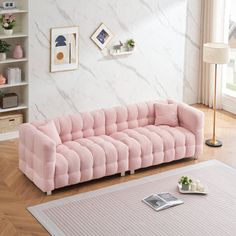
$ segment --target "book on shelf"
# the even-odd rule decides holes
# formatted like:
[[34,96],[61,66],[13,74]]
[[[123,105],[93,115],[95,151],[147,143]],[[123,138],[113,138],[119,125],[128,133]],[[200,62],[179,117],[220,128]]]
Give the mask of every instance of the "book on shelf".
[[171,194],[167,192],[160,192],[162,193],[153,194],[141,200],[149,206],[156,211],[159,211],[165,209],[182,204],[183,204],[183,201],[177,198]]
[[16,67],[9,67],[6,72],[7,76],[8,84],[15,84],[20,83],[22,82],[21,77],[21,69]]

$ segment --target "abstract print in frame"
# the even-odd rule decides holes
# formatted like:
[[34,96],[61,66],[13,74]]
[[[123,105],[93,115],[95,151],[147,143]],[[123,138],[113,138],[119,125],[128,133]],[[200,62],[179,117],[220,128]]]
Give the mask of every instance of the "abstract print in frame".
[[51,31],[51,64],[50,71],[53,72],[65,71],[70,70],[74,70],[78,69],[79,61],[78,56],[79,58],[79,27],[75,26],[76,27],[70,27],[52,28]]

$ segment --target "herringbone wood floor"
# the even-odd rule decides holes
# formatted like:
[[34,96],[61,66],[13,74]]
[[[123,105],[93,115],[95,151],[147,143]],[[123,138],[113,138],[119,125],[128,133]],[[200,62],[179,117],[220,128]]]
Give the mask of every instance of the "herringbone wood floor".
[[[0,142],[0,225],[0,235],[8,236],[19,235],[25,236],[30,235],[48,235],[47,231],[29,214],[25,207],[45,202],[84,192],[89,191],[118,183],[120,183],[139,178],[171,169],[180,167],[211,159],[217,159],[224,162],[232,167],[236,168],[236,117],[226,112],[221,111],[217,113],[218,117],[217,132],[224,144],[222,148],[215,149],[205,146],[204,151],[199,160],[195,161],[191,159],[187,159],[171,163],[136,171],[135,175],[123,177],[118,176],[118,175],[73,186],[54,191],[52,196],[47,196],[35,187],[18,169],[17,140],[4,142]],[[197,105],[197,107],[206,113],[205,137],[211,137],[211,126],[212,110],[205,107]]]

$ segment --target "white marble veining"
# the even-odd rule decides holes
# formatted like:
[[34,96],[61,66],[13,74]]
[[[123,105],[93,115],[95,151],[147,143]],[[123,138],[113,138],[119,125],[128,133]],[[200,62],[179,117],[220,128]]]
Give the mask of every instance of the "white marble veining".
[[[194,7],[199,7],[198,0],[190,0],[194,5],[187,8],[187,0],[91,0],[87,1],[83,0],[45,0],[30,2],[30,101],[30,121],[35,120],[54,117],[59,115],[91,110],[123,104],[127,104],[171,97],[180,100],[186,100],[186,96],[191,96],[190,102],[195,100],[195,86],[197,57],[199,52],[198,30],[199,24],[198,13],[195,12]],[[50,27],[70,26],[79,25],[80,31],[79,70],[75,71],[54,73],[49,73],[49,63]],[[116,35],[108,47],[132,37],[136,41],[137,47],[134,54],[126,57],[114,58],[109,57],[106,50],[102,51],[89,39],[91,35],[102,21]],[[197,28],[192,28],[189,24]],[[184,58],[187,54],[188,59]]]
[[183,98],[184,102],[191,104],[197,103],[198,84],[199,78],[200,45],[201,41],[201,0],[187,0],[187,17],[186,34],[185,57],[185,64],[184,79]]

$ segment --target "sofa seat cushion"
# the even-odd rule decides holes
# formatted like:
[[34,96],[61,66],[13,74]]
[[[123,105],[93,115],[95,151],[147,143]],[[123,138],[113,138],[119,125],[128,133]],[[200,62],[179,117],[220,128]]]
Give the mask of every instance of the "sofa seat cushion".
[[87,138],[83,138],[73,141],[69,141],[62,144],[57,147],[56,169],[55,174],[55,187],[57,188],[90,180],[127,171],[129,167],[129,163],[128,159],[129,151],[127,145],[106,135],[99,136],[94,136]]
[[195,137],[193,133],[192,133],[188,130],[182,127],[176,126],[178,127],[162,126],[157,126],[149,125],[151,126],[147,126],[147,129],[158,134],[162,139],[163,141],[165,158],[164,162],[169,162],[171,161],[180,159],[184,157],[190,157],[194,155],[195,153]]
[[180,127],[158,126],[152,125],[148,125],[148,126],[125,130],[121,132],[117,132],[111,135],[111,137],[124,143],[129,149],[129,168],[133,170],[149,166],[156,165],[161,163],[179,159],[184,157],[193,156],[195,152],[195,138],[194,134],[184,128]]

